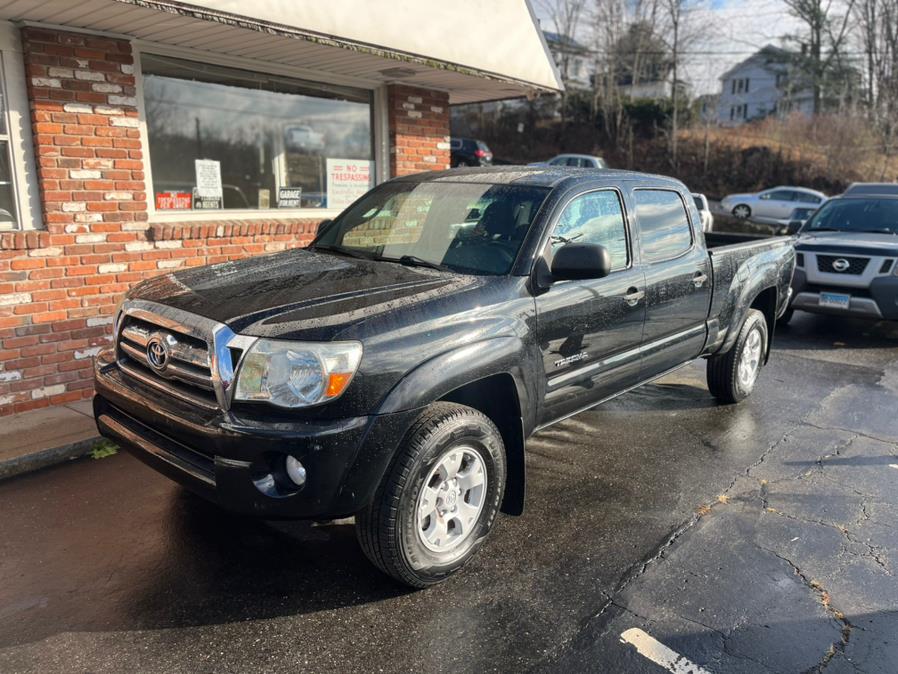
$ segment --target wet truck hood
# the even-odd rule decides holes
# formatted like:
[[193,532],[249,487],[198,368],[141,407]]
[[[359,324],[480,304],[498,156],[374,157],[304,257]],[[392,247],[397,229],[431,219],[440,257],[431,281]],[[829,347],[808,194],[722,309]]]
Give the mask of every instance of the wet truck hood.
[[212,319],[225,324],[238,333],[256,336],[322,340],[335,339],[343,330],[386,312],[428,301],[462,289],[475,282],[474,277],[380,261],[371,261],[303,250],[290,251],[180,271],[153,278],[135,287],[128,297],[153,301]]

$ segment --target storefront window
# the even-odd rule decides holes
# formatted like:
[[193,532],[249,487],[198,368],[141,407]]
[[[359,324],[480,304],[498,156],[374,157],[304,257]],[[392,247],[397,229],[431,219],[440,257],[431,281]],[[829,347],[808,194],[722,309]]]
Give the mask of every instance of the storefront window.
[[[7,100],[2,88],[0,86],[0,229],[10,229],[18,226],[15,189],[10,159],[10,140],[7,119]],[[0,77],[3,77],[3,64],[0,60]]]
[[343,208],[373,185],[371,95],[368,91],[301,81],[144,53],[141,58],[146,122],[155,206],[157,211],[226,209]]

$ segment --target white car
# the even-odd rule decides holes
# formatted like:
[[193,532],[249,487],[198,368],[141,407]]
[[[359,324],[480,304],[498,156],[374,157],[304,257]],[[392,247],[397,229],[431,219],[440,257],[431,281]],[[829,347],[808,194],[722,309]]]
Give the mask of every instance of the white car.
[[703,232],[712,232],[714,220],[707,197],[703,194],[699,193],[691,193],[693,197],[695,205],[699,212]]
[[758,223],[775,224],[787,224],[794,209],[804,207],[818,208],[828,198],[825,194],[808,188],[785,186],[779,186],[756,193],[738,194],[727,195],[721,202],[722,211],[727,212],[740,219],[749,219]]

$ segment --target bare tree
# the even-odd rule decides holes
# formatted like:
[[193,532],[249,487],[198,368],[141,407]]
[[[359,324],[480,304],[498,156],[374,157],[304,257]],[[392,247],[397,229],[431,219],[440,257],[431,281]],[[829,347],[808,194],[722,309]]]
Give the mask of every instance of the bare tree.
[[865,97],[869,118],[881,137],[884,156],[879,178],[885,179],[890,157],[898,136],[898,0],[857,0],[854,9],[864,55],[865,79]]
[[678,140],[681,100],[684,92],[681,86],[681,74],[685,52],[689,50],[710,28],[704,20],[700,20],[697,12],[703,5],[695,0],[663,0],[664,21],[668,46],[671,72],[671,123],[670,144],[671,162],[675,169],[678,165]]
[[831,81],[832,72],[836,66],[842,66],[842,53],[846,43],[855,0],[824,0],[784,0],[792,14],[804,24],[806,33],[798,39],[802,42],[802,51],[799,66],[808,80],[813,93],[813,113],[818,114],[823,110],[823,96],[826,85]]
[[[569,42],[573,45],[580,31],[581,21],[583,17],[586,0],[539,0],[540,5],[554,26],[556,32],[560,37],[558,52],[559,67],[563,80],[569,79],[571,59],[575,56],[575,50],[566,48],[565,43]],[[560,98],[561,123],[559,127],[559,139],[563,136],[567,121],[566,113],[567,107],[567,93],[566,88],[562,92]]]

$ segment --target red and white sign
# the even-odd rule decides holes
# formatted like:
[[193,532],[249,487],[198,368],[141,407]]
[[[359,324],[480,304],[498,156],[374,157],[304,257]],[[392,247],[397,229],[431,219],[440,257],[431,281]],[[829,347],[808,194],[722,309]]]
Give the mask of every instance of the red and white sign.
[[346,207],[366,192],[373,186],[374,168],[374,162],[367,160],[341,159],[327,158],[326,162],[327,184],[327,207],[333,209],[341,209]]
[[192,194],[189,192],[161,192],[156,194],[155,206],[156,210],[188,210],[192,208]]

